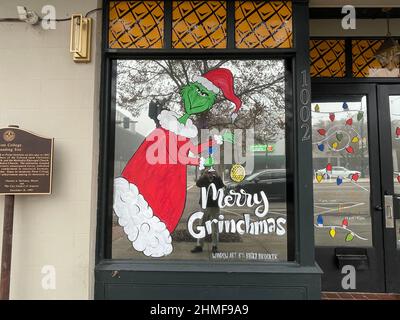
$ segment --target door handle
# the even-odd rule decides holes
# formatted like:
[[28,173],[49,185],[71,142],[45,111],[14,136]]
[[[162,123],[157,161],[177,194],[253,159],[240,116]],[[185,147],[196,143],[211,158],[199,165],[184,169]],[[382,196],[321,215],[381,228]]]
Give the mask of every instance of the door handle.
[[394,215],[393,208],[394,210],[393,203],[393,195],[385,195],[384,197],[385,215],[385,222],[386,228],[393,228],[395,227],[394,220]]

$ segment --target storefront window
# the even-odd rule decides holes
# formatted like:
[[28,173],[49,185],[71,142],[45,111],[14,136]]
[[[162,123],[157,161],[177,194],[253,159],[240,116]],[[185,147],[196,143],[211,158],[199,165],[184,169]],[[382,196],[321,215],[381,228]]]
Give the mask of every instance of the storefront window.
[[313,147],[314,191],[314,207],[315,241],[317,246],[346,246],[357,247],[372,246],[370,202],[370,175],[368,137],[367,106],[367,97],[354,97],[352,102],[339,102],[334,99],[329,99],[313,104]]
[[285,82],[285,60],[118,60],[116,66],[114,194],[112,233],[112,259],[199,260],[218,262],[234,261],[261,262],[278,262],[287,261],[286,105]]

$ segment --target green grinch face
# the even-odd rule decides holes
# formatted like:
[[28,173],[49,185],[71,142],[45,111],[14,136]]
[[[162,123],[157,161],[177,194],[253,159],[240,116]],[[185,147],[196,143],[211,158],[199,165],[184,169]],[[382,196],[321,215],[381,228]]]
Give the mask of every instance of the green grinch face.
[[182,90],[181,93],[183,100],[186,115],[189,115],[201,113],[207,110],[211,109],[211,108],[215,102],[216,94],[211,91],[207,89],[202,85],[196,82],[187,84]]

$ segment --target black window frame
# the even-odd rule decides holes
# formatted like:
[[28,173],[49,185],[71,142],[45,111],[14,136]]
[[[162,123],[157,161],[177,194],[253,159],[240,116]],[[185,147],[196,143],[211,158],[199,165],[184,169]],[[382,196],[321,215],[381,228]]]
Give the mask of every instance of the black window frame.
[[[103,0],[102,60],[101,73],[100,132],[100,151],[98,176],[98,204],[95,265],[96,271],[119,270],[138,270],[145,268],[156,271],[183,270],[199,270],[209,272],[220,270],[225,272],[245,270],[249,272],[257,272],[266,273],[272,270],[296,270],[300,267],[315,267],[314,248],[312,173],[311,116],[311,81],[309,71],[309,37],[308,0],[293,0],[293,49],[235,49],[234,44],[234,3],[227,0],[227,49],[172,49],[171,44],[172,21],[171,17],[172,1],[165,1],[165,49],[109,49],[108,34],[109,1]],[[241,59],[247,58],[256,59],[286,59],[287,73],[286,96],[288,109],[294,111],[286,113],[287,121],[286,144],[287,166],[292,171],[287,174],[287,183],[290,188],[287,197],[288,223],[287,227],[288,245],[288,263],[256,264],[249,262],[224,264],[212,262],[205,262],[198,266],[199,261],[163,261],[159,263],[154,261],[122,260],[111,259],[113,176],[115,125],[115,110],[112,106],[112,102],[115,98],[116,78],[116,60],[123,59],[146,59],[218,58]]]

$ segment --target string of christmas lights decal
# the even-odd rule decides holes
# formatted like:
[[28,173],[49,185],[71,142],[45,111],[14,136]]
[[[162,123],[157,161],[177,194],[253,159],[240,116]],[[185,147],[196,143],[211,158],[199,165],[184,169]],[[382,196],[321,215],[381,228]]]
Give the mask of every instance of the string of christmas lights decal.
[[205,161],[204,166],[212,168],[215,163],[213,156],[214,150],[212,142],[212,139],[209,139],[208,156]]
[[[352,154],[354,153],[354,147],[350,144],[357,144],[360,142],[361,138],[360,134],[352,127],[346,128],[347,131],[343,130],[343,126],[335,126],[327,130],[325,129],[321,129],[317,130],[319,134],[323,139],[317,142],[312,143],[317,146],[319,151],[324,152],[326,148],[325,145],[326,144],[329,150],[335,152],[340,152],[345,150],[347,153]],[[343,142],[347,141],[347,143],[343,143]],[[341,146],[342,143],[344,144]]]
[[325,225],[324,224],[324,219],[322,215],[318,215],[317,222],[315,225],[316,228],[321,229],[329,229],[329,234],[332,239],[336,237],[337,233],[337,230],[345,231],[346,235],[345,236],[345,242],[350,242],[357,238],[360,240],[364,241],[368,241],[368,239],[361,236],[354,231],[350,229],[349,228],[349,222],[348,218],[344,218],[341,226]]
[[[327,130],[323,128],[317,129],[318,134],[324,139],[321,140],[312,144],[316,145],[319,151],[324,152],[326,149],[325,143],[329,150],[334,152],[338,152],[345,151],[350,154],[354,154],[354,147],[350,144],[357,144],[361,141],[361,136],[355,128],[354,130],[353,124],[354,122],[352,114],[357,113],[356,119],[359,123],[364,117],[364,112],[359,110],[350,110],[348,105],[345,101],[342,107],[343,111],[329,112],[321,112],[319,104],[316,104],[313,112],[321,114],[328,114],[331,122],[336,122],[336,115],[340,113],[347,113],[347,117],[346,121],[342,124],[337,125]],[[347,141],[347,144],[342,142]]]
[[[313,143],[318,149],[321,152],[329,151],[337,153],[346,151],[349,154],[355,154],[355,148],[360,142],[362,137],[358,131],[353,126],[356,118],[359,123],[364,117],[364,112],[360,110],[350,110],[346,101],[342,106],[343,111],[329,112],[321,112],[319,104],[315,105],[313,112],[320,114],[327,114],[329,118],[330,122],[338,124],[328,129],[322,128],[317,129],[317,133],[322,138],[318,141]],[[357,238],[363,241],[369,240],[359,235],[353,230],[349,228],[349,218],[343,218],[341,225],[325,225],[323,214],[319,214],[314,228],[321,229],[327,229],[329,233],[330,238],[334,239],[337,235],[339,231],[345,231],[345,242],[350,242]],[[344,181],[348,180],[354,185],[365,191],[369,192],[369,190],[359,184],[360,173],[350,173],[348,177],[336,176],[336,185],[339,186],[343,185]],[[316,172],[315,177],[316,181],[320,183],[324,180],[332,179],[333,171],[332,163],[328,163],[325,169]],[[346,120],[341,123],[337,120],[337,115],[343,113],[347,114]],[[400,127],[399,132],[400,137]]]

